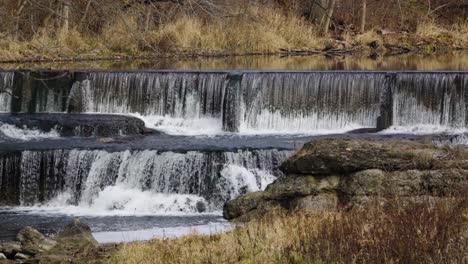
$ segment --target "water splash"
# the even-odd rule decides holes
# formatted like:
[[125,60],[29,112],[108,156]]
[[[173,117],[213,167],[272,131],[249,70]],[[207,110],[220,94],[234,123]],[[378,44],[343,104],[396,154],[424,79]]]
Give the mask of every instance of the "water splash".
[[36,129],[20,128],[16,126],[0,122],[0,139],[12,140],[27,141],[38,140],[50,138],[57,138],[61,136],[59,134],[55,129],[48,132],[44,132]]
[[[168,214],[181,213],[212,212],[220,210],[225,201],[250,191],[262,190],[280,174],[279,165],[290,155],[289,151],[266,150],[227,152],[195,152],[180,153],[149,151],[132,151],[114,152],[83,150],[56,150],[54,151],[24,151],[19,159],[11,159],[7,156],[0,156],[0,165],[8,169],[0,169],[0,178],[4,184],[1,189],[20,194],[17,203],[23,206],[39,206],[73,212],[92,213],[94,209],[98,214]],[[19,178],[19,185],[15,184],[16,180],[11,177]]]

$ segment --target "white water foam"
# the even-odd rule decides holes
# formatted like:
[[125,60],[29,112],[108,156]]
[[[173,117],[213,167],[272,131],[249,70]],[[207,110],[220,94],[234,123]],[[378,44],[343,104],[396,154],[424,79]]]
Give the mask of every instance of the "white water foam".
[[49,132],[43,132],[37,129],[19,128],[13,125],[1,123],[0,121],[0,138],[2,135],[4,136],[11,139],[24,141],[28,141],[49,138],[56,138],[60,137],[59,133],[55,130],[53,130]]
[[154,115],[146,116],[136,113],[138,114],[130,114],[130,116],[136,117],[144,121],[146,127],[158,130],[171,135],[185,135],[189,136],[206,135],[212,135],[225,134],[222,129],[222,123],[220,119],[208,117],[180,118],[178,117],[162,116]]
[[[72,195],[67,192],[60,194],[55,198],[43,205],[32,206],[15,208],[15,210],[26,211],[34,213],[55,214],[60,214],[76,216],[138,216],[161,215],[173,216],[184,215],[200,215],[199,208],[206,206],[206,202],[204,198],[195,195],[177,194],[169,194],[157,193],[150,191],[144,191],[127,187],[122,185],[106,186],[91,203],[81,203],[77,206],[68,204]],[[217,215],[221,213],[216,211],[205,214],[213,214]]]
[[[153,129],[172,135],[201,136],[209,136],[230,134],[234,133],[223,131],[221,119],[207,117],[190,119],[182,118],[176,118],[168,116],[146,116],[139,114],[129,114],[123,113],[120,115],[126,115],[138,118],[144,121],[146,127]],[[318,128],[314,125],[306,125],[311,121],[307,118],[297,120],[285,118],[274,119],[275,125],[268,125],[268,120],[264,119],[258,127],[249,126],[246,122],[241,122],[240,131],[236,135],[314,135],[341,134],[350,131],[368,127],[356,124],[350,124],[342,128]]]
[[448,126],[430,125],[422,124],[417,125],[405,126],[393,126],[378,133],[385,134],[412,134],[419,135],[440,134],[449,134],[453,135],[467,133],[468,129],[466,128],[457,128]]
[[[21,205],[20,210],[35,213],[90,216],[102,216],[191,215],[210,214],[219,215],[224,202],[244,193],[263,190],[279,176],[276,166],[288,157],[289,151],[247,151],[216,153],[193,152],[181,153],[149,151],[151,150],[114,152],[82,150],[63,151],[58,150],[44,153],[42,152],[26,151],[22,153],[21,170],[23,175],[20,179]],[[43,192],[49,202],[41,202],[39,183],[43,171],[53,173],[63,171],[67,173],[57,182],[48,182],[49,193]],[[48,168],[41,168],[41,160],[54,158],[54,162],[46,164]],[[56,177],[51,173],[50,177]]]

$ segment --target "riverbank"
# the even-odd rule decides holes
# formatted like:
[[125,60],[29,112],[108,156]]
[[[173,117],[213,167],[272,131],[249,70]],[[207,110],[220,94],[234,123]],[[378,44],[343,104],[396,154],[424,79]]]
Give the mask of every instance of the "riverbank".
[[313,24],[307,22],[300,18],[277,13],[273,10],[267,9],[258,14],[260,19],[255,23],[240,20],[233,23],[217,20],[207,23],[192,17],[181,17],[158,28],[147,32],[140,32],[136,20],[130,17],[125,22],[119,21],[104,28],[100,34],[87,35],[73,29],[66,32],[50,33],[55,32],[46,28],[39,31],[30,39],[20,41],[6,36],[0,42],[0,63],[25,63],[70,62],[148,59],[152,60],[165,59],[214,58],[237,56],[263,56],[267,55],[290,56],[308,56],[312,55],[335,56],[351,55],[358,57],[371,57],[376,58],[382,56],[408,54],[429,54],[468,49],[468,24],[460,24],[449,26],[442,26],[432,22],[421,22],[414,31],[391,31],[379,28],[374,28],[362,34],[350,31],[346,32],[324,34]]
[[460,224],[467,219],[460,208],[460,203],[441,203],[434,205],[427,203],[410,205],[406,207],[395,206],[387,208],[377,206],[371,209],[342,212],[317,213],[299,212],[290,214],[272,213],[228,233],[206,237],[194,234],[177,240],[155,240],[150,242],[125,244],[111,257],[108,263],[309,263],[396,263],[400,262],[421,263],[463,263],[466,259],[467,240],[461,236]]

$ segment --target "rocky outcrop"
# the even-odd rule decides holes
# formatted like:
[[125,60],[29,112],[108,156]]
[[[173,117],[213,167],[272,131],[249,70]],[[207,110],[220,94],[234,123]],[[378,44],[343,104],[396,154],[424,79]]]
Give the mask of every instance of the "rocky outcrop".
[[370,202],[377,201],[384,202],[395,198],[416,200],[429,197],[448,197],[460,195],[460,191],[468,185],[468,150],[459,148],[437,147],[432,144],[425,144],[416,142],[398,141],[377,142],[373,141],[345,140],[321,140],[306,144],[302,149],[282,164],[281,168],[285,175],[267,187],[265,191],[248,194],[228,202],[224,208],[224,218],[231,220],[247,221],[272,210],[310,210],[317,211],[366,206]]
[[57,131],[60,135],[66,137],[70,136],[89,137],[105,137],[123,135],[134,135],[153,132],[145,128],[145,123],[141,120],[134,117],[115,115],[95,114],[91,115],[87,114],[73,114],[51,113],[45,114],[0,114],[0,122],[7,124],[14,125],[21,128],[37,129],[45,132],[49,132],[53,130]]
[[26,227],[19,231],[16,238],[17,241],[0,244],[0,260],[4,257],[5,259],[12,260],[19,262],[29,261],[32,263],[60,263],[70,255],[69,253],[98,247],[98,243],[94,238],[89,227],[78,220],[74,220],[66,226],[58,236],[56,240],[49,239],[47,238],[37,230],[31,227]]

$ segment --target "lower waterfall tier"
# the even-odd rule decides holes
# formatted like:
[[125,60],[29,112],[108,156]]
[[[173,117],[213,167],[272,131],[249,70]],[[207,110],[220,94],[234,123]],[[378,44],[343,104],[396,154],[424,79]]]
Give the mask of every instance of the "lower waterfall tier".
[[281,175],[278,169],[279,165],[288,157],[291,151],[263,150],[228,152],[201,152],[193,151],[185,153],[161,152],[148,150],[134,151],[110,152],[99,150],[56,150],[52,151],[27,151],[0,155],[0,203],[7,205],[59,207],[98,214],[169,214],[211,212],[220,210],[224,202],[244,193],[261,190]]

